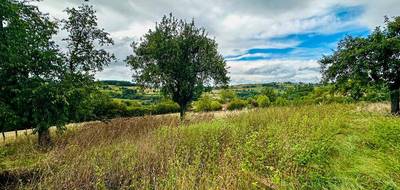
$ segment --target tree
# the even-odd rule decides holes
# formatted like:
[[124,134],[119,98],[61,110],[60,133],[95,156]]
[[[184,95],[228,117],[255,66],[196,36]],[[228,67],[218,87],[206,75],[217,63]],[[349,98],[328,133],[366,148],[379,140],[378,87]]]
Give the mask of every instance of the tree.
[[94,74],[102,69],[115,59],[115,55],[102,48],[113,45],[113,40],[109,37],[109,33],[98,27],[96,13],[93,6],[83,4],[77,8],[68,8],[64,11],[68,14],[68,18],[61,21],[63,25],[62,29],[68,33],[68,37],[63,39],[67,44],[66,51],[64,57],[66,64],[67,62],[68,71],[66,79],[69,85],[68,89],[69,89],[71,97],[69,101],[69,118],[73,121],[80,121],[85,120],[93,114],[95,107],[92,100],[93,94],[99,93],[94,82]]
[[133,54],[127,57],[126,62],[131,66],[134,71],[134,81],[142,85],[156,88],[160,87],[163,93],[168,96],[180,106],[180,115],[182,120],[186,110],[191,101],[199,97],[206,86],[217,85],[226,85],[230,79],[227,76],[227,68],[223,56],[218,53],[216,40],[209,38],[204,28],[196,28],[194,21],[188,22],[176,19],[171,14],[162,18],[161,22],[156,24],[155,30],[151,30],[144,35],[143,39],[139,44],[135,43],[132,44]]
[[49,17],[41,13],[36,6],[32,5],[27,1],[0,0],[1,9],[0,16],[0,23],[6,22],[6,26],[2,25],[0,28],[0,88],[0,102],[3,102],[3,107],[6,113],[0,114],[6,117],[12,116],[13,119],[1,119],[6,126],[12,126],[16,130],[26,126],[33,127],[38,134],[38,144],[44,146],[50,144],[49,127],[55,125],[60,126],[66,121],[64,109],[67,104],[65,92],[60,89],[62,82],[64,70],[63,64],[60,58],[58,48],[52,40],[53,35],[57,33],[57,26],[55,22],[50,21]]
[[387,85],[390,91],[391,105],[391,112],[394,114],[400,114],[399,104],[400,74],[400,17],[395,17],[392,21],[386,17],[385,22],[386,26],[383,28],[377,27],[372,34],[365,38],[358,37],[354,38],[349,36],[345,38],[339,43],[336,51],[331,55],[323,57],[320,61],[324,82],[334,82],[338,84],[342,84],[346,83],[350,80],[359,82],[364,85],[368,84],[377,85],[383,84]]
[[108,33],[98,27],[96,13],[92,6],[83,4],[77,8],[68,8],[64,11],[68,14],[68,19],[62,20],[63,25],[63,29],[69,33],[68,38],[62,39],[68,43],[67,47],[66,60],[67,61],[70,73],[76,73],[93,74],[98,71],[100,71],[111,62],[115,59],[115,56],[103,49],[97,47],[109,46],[114,44],[113,40],[110,38]]

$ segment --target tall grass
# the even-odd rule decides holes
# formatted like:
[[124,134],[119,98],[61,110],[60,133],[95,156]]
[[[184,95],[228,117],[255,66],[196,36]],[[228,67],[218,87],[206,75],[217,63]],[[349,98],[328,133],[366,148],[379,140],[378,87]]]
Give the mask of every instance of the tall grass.
[[[40,159],[22,170],[35,170],[35,175],[28,180],[21,182],[13,187],[33,189],[400,189],[400,119],[374,112],[367,112],[362,105],[335,105],[288,107],[275,107],[250,111],[222,118],[214,118],[210,115],[198,116],[180,127],[178,117],[150,117],[115,120],[109,124],[98,123],[67,132],[56,138],[54,148],[47,153],[39,152],[35,153]],[[7,147],[1,147],[2,151],[20,144],[16,143]],[[3,156],[8,159],[17,153]],[[20,146],[27,149],[31,146]],[[30,151],[20,151],[24,154]]]

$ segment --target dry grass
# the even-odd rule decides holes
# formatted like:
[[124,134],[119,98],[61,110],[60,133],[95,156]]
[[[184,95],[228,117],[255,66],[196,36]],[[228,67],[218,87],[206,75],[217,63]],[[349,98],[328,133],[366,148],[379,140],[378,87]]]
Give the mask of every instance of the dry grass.
[[[90,123],[78,128],[69,128],[65,133],[54,136],[54,148],[47,152],[41,152],[34,149],[32,138],[20,139],[1,148],[0,151],[19,150],[20,152],[7,152],[1,158],[8,160],[2,171],[9,171],[22,181],[11,181],[7,188],[36,189],[398,189],[400,181],[400,153],[399,149],[400,137],[400,119],[375,112],[368,112],[368,105],[325,105],[323,106],[277,107],[229,114],[215,113],[190,115],[185,123],[181,124],[175,115],[115,119],[108,123]],[[24,164],[27,159],[34,164]]]

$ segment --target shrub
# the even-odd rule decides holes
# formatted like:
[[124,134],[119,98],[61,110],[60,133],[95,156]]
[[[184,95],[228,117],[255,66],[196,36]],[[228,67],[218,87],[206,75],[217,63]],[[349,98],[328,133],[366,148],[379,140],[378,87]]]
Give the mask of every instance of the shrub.
[[222,109],[222,105],[217,101],[213,100],[211,103],[211,110],[213,111],[217,111]]
[[278,97],[275,102],[275,105],[280,106],[285,106],[289,104],[289,101],[281,97]]
[[273,102],[276,101],[277,97],[277,93],[273,88],[267,87],[265,89],[264,87],[261,91],[261,94],[267,96],[270,100],[271,101]]
[[126,100],[122,101],[126,106],[131,107],[138,107],[142,106],[141,103],[136,100]]
[[153,107],[152,114],[159,114],[174,113],[179,112],[180,108],[179,105],[171,100],[167,99],[169,100],[164,100],[154,106]]
[[247,104],[246,101],[239,99],[235,98],[237,99],[234,99],[228,104],[227,109],[230,110],[236,110],[241,109],[245,107],[246,107]]
[[212,99],[209,95],[205,94],[195,102],[193,103],[194,107],[194,111],[198,112],[205,111],[215,111],[220,110],[222,109],[222,105],[218,102]]
[[114,100],[108,96],[103,94],[99,94],[93,99],[94,101],[93,103],[94,107],[93,114],[90,119],[96,120],[99,119],[106,119],[123,116],[124,112],[126,112],[127,106],[124,104],[119,100]]
[[271,103],[269,98],[267,96],[263,95],[259,96],[257,98],[257,103],[259,107],[268,107],[270,104]]
[[258,107],[259,106],[257,100],[253,99],[255,98],[249,97],[247,100],[247,102],[250,108],[251,107]]
[[225,103],[231,101],[236,98],[236,93],[232,90],[224,89],[226,90],[221,90],[220,95],[220,99],[221,103]]
[[147,114],[149,114],[154,110],[150,107],[143,106],[141,107],[128,107],[123,114],[123,116],[130,117],[139,116],[143,116]]

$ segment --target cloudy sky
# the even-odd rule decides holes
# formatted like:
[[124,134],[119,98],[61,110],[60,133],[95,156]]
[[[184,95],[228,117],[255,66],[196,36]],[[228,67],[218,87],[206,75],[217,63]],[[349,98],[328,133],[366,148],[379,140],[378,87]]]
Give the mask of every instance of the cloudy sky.
[[[347,35],[358,36],[367,36],[377,25],[382,25],[384,15],[390,16],[400,16],[400,0],[92,0],[88,3],[93,5],[97,11],[100,26],[110,33],[115,42],[114,46],[109,49],[116,54],[118,61],[112,64],[96,75],[97,79],[127,80],[131,81],[131,70],[122,62],[131,52],[129,45],[132,41],[137,40],[150,29],[166,14],[173,13],[176,17],[189,20],[194,18],[198,26],[205,27],[211,37],[215,37],[219,45],[219,49],[226,59],[229,69],[232,84],[245,83],[257,83],[277,81],[308,82],[318,82],[320,78],[318,60],[322,55],[330,53],[340,39]],[[56,18],[66,18],[63,10],[67,7],[78,6],[84,0],[44,0],[38,4],[40,9]]]

